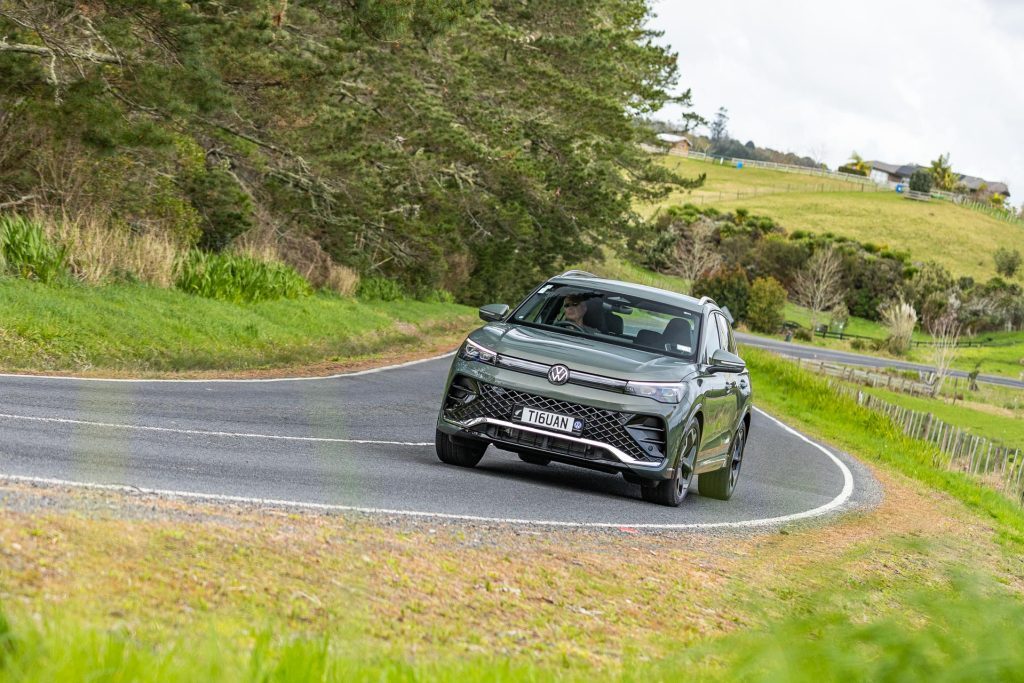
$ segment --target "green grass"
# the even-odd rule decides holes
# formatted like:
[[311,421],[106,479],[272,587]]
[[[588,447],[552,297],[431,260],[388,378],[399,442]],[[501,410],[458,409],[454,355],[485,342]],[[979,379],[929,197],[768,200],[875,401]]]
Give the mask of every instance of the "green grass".
[[909,252],[915,261],[933,260],[944,266],[955,276],[968,275],[982,282],[996,275],[993,255],[997,248],[1018,248],[1024,239],[1024,228],[942,201],[934,200],[926,203],[910,201],[895,193],[836,192],[832,193],[792,193],[718,202],[714,205],[724,210],[745,208],[754,213],[771,217],[790,231],[805,230],[818,234],[828,232],[860,241]]
[[675,192],[662,205],[682,204],[688,201],[699,204],[714,204],[718,202],[737,198],[737,193],[742,197],[779,193],[799,192],[803,193],[825,191],[875,191],[875,185],[801,173],[794,173],[751,167],[737,168],[701,160],[670,156],[665,156],[662,163],[686,177],[691,177],[704,173],[707,177],[705,184],[691,192]]
[[[953,368],[970,372],[977,366],[982,374],[999,375],[1015,379],[1024,378],[1024,341],[1019,341],[1024,333],[1015,332],[1002,334],[996,338],[1002,341],[1010,340],[1015,342],[1005,346],[970,348],[963,348],[958,351],[953,363]],[[908,352],[907,359],[921,363],[931,363],[929,350],[924,347],[916,347]]]
[[[974,434],[1001,441],[1010,446],[1024,448],[1024,413],[1018,416],[1013,413],[1002,414],[971,408],[960,401],[954,406],[951,401],[909,396],[904,394],[879,388],[861,387],[861,390],[893,403],[916,411],[932,413],[938,418],[946,422],[969,430]],[[974,398],[971,392],[965,392],[962,383],[960,389],[969,401]]]
[[[10,651],[4,662],[3,680],[42,682],[72,680],[115,681],[409,681],[591,681],[596,677],[635,681],[667,681],[690,680],[816,683],[823,681],[1019,681],[1024,671],[1024,648],[1019,647],[1017,624],[1024,622],[1024,604],[1000,590],[970,577],[953,576],[945,586],[914,589],[906,580],[889,586],[869,583],[798,598],[792,614],[765,627],[717,638],[653,662],[637,655],[626,656],[620,666],[610,670],[567,659],[561,666],[538,663],[526,657],[505,658],[495,652],[458,658],[443,654],[413,658],[355,651],[344,634],[284,637],[270,627],[254,631],[233,647],[225,647],[225,636],[213,630],[184,636],[152,647],[141,643],[126,632],[100,630],[72,619],[58,617],[42,628],[27,625],[8,633]],[[866,618],[851,613],[851,608],[871,606],[880,593],[892,601],[882,617]]]
[[341,360],[391,350],[416,351],[439,336],[467,330],[474,324],[474,309],[458,305],[407,300],[370,302],[324,294],[250,304],[229,303],[141,285],[79,286],[56,287],[18,279],[0,279],[0,364],[5,370],[163,372],[246,369]]
[[744,347],[741,354],[751,370],[758,404],[786,418],[788,422],[868,461],[878,463],[951,495],[996,525],[999,537],[1018,551],[1024,550],[1024,508],[1000,493],[961,473],[938,468],[934,464],[937,451],[930,445],[907,437],[887,417],[858,405],[852,398],[840,396],[829,387],[826,379],[799,368],[793,363],[765,351]]
[[[953,363],[955,369],[971,372],[978,365],[981,374],[997,375],[1017,379],[1024,370],[1024,331],[1008,332],[986,332],[967,339],[974,339],[991,345],[982,347],[963,347],[959,349]],[[886,352],[873,349],[869,346],[861,349],[853,349],[852,340],[844,339],[815,337],[811,342],[803,341],[799,343],[893,359],[897,358]],[[888,337],[887,329],[878,322],[851,316],[844,329],[845,333],[881,339]],[[797,322],[806,328],[810,326],[810,310],[787,301],[784,314],[786,319]],[[898,358],[928,365],[932,362],[931,350],[926,346],[911,347],[906,355]],[[933,338],[919,328],[913,332],[913,340],[929,341]],[[825,313],[819,320],[822,324],[829,321]],[[780,335],[759,335],[776,338]]]
[[[924,202],[911,201],[892,191],[870,192],[843,181],[772,170],[748,168],[740,169],[676,157],[666,157],[665,163],[689,177],[705,171],[708,175],[705,186],[691,193],[676,193],[658,204],[662,206],[692,202],[728,210],[743,208],[773,218],[789,231],[806,230],[815,233],[829,232],[857,240],[909,252],[916,261],[935,260],[956,276],[967,275],[983,281],[996,275],[993,254],[999,247],[1018,248],[1024,240],[1024,228],[945,201],[935,200]],[[656,206],[640,207],[648,215],[657,210]]]

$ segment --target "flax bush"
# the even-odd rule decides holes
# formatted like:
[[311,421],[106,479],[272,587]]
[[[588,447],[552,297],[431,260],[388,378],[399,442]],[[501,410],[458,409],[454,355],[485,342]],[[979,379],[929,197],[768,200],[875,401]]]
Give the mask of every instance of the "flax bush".
[[67,248],[53,244],[40,223],[16,215],[0,217],[0,268],[26,279],[34,279],[46,283],[52,282],[67,274]]
[[192,250],[178,264],[175,286],[186,293],[238,303],[248,303],[285,298],[297,298],[311,293],[311,286],[294,269],[282,263],[262,261],[246,256],[224,252],[214,253]]

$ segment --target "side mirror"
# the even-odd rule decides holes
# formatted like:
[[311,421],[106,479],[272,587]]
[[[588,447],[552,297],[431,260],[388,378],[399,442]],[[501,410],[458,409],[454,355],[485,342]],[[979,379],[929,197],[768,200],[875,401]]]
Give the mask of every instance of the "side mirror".
[[710,372],[723,372],[738,373],[744,371],[746,367],[745,362],[738,356],[724,349],[718,349],[712,354]]
[[509,305],[505,304],[488,304],[479,308],[479,316],[481,320],[488,322],[501,320],[506,316],[510,309]]

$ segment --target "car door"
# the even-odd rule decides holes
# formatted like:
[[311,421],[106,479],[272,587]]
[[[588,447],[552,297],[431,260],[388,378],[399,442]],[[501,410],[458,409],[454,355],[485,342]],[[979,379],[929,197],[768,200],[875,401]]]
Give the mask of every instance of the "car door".
[[701,353],[701,390],[704,396],[704,431],[697,469],[698,473],[702,466],[716,467],[727,447],[725,432],[729,428],[728,419],[732,398],[732,387],[727,386],[724,373],[710,373],[711,359],[715,351],[725,347],[721,340],[719,326],[716,319],[716,314],[710,314],[707,319]]
[[[744,395],[748,387],[748,374],[745,370],[741,373],[721,373],[729,397],[723,408],[723,429],[726,433],[724,439],[726,447],[739,418],[744,399]],[[732,353],[736,354],[736,345],[730,325],[724,316],[716,313],[714,317],[718,327],[720,339],[724,348]]]

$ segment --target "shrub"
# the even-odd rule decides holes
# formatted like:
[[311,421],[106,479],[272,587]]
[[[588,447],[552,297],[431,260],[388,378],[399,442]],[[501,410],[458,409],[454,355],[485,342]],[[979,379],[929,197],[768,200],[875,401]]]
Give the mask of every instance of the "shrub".
[[1020,253],[1017,249],[1012,250],[1005,248],[1000,248],[995,251],[994,256],[995,264],[997,272],[1001,275],[1011,278],[1015,275],[1021,264],[1022,258]]
[[854,338],[850,343],[851,349],[858,351],[865,350],[868,346],[864,340]]
[[404,297],[404,292],[399,282],[395,280],[386,278],[375,277],[362,279],[359,283],[357,291],[357,296],[362,299],[368,300],[389,301],[394,301]]
[[282,263],[260,261],[247,256],[227,253],[214,253],[192,250],[187,256],[179,261],[175,285],[179,289],[191,294],[238,303],[245,302],[251,303],[282,298],[297,298],[311,293],[310,284],[292,268]]
[[889,330],[889,336],[885,342],[886,348],[895,355],[901,355],[909,349],[912,335],[917,319],[917,314],[913,306],[902,298],[892,301],[881,309],[881,317],[883,322]]
[[786,290],[774,277],[762,277],[754,280],[750,290],[746,319],[751,328],[756,331],[768,333],[776,332],[780,327],[784,319],[784,308],[786,300]]
[[0,220],[0,267],[24,278],[38,280],[48,284],[67,274],[67,248],[55,246],[48,238],[44,228],[40,223],[17,216],[2,216]]
[[720,268],[709,276],[697,279],[693,287],[694,297],[711,296],[719,306],[728,307],[733,317],[737,321],[746,320],[750,291],[750,286],[746,273],[742,267],[737,266],[733,268]]
[[810,330],[806,328],[799,328],[794,331],[794,336],[797,340],[802,341],[809,342],[813,340],[813,336]]
[[911,175],[909,184],[912,191],[926,193],[930,192],[932,187],[933,177],[930,171],[923,169],[919,169]]

